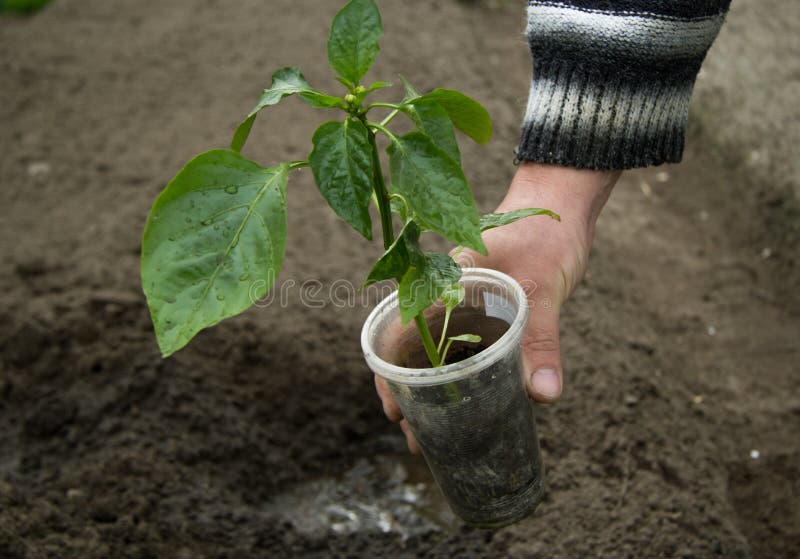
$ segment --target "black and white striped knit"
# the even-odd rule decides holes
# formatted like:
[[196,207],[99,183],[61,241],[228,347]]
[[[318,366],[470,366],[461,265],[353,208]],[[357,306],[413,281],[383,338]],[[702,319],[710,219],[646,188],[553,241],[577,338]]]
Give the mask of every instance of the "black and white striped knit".
[[597,169],[622,169],[681,161],[690,98],[697,73],[724,20],[730,0],[576,0],[548,1],[530,0],[528,8],[527,35],[533,56],[533,79],[517,159]]

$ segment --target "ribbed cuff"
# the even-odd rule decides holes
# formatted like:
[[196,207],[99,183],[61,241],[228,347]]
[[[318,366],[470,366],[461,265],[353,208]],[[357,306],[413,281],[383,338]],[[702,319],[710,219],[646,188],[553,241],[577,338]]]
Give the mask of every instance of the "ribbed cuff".
[[517,154],[518,159],[593,169],[625,169],[681,161],[689,105],[694,79],[686,75],[669,77],[638,74],[615,74],[607,68],[600,70],[569,60],[540,58],[534,61],[534,74],[520,143]]

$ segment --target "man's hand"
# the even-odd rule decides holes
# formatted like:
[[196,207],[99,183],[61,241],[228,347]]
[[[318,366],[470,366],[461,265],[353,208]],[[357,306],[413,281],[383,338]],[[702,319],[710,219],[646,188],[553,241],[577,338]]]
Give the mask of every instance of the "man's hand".
[[[561,215],[561,222],[542,216],[534,216],[503,227],[487,231],[483,236],[490,256],[483,256],[467,249],[457,258],[462,266],[492,268],[508,274],[521,283],[526,290],[531,307],[531,318],[522,342],[528,394],[537,402],[552,403],[559,399],[563,386],[563,370],[561,364],[558,321],[561,306],[585,275],[596,221],[619,176],[620,171],[595,171],[532,163],[521,163],[507,195],[496,212],[533,207],[547,208]],[[388,419],[400,423],[412,453],[419,454],[419,447],[385,381],[376,376],[376,386]]]

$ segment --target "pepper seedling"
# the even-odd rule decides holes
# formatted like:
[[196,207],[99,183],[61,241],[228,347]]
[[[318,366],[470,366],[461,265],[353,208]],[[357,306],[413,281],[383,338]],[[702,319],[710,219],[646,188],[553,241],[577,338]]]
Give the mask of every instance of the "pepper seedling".
[[[392,85],[383,81],[364,86],[361,81],[378,56],[383,29],[379,10],[373,0],[351,0],[335,15],[326,47],[330,64],[348,93],[341,97],[314,90],[298,68],[286,67],[275,72],[256,105],[236,129],[229,149],[215,149],[196,156],[170,181],[154,203],[147,220],[142,241],[141,278],[161,352],[166,357],[185,346],[201,330],[244,311],[271,289],[281,268],[286,242],[286,202],[288,178],[291,170],[310,166],[318,189],[333,211],[369,241],[373,238],[370,206],[377,206],[385,252],[368,275],[364,286],[383,280],[397,280],[402,324],[414,320],[432,367],[442,365],[453,341],[476,343],[481,338],[468,334],[446,337],[450,314],[464,298],[460,268],[450,255],[424,252],[418,243],[422,232],[432,232],[485,255],[481,232],[535,215],[559,216],[548,210],[533,208],[480,217],[462,168],[455,128],[482,145],[491,139],[492,123],[485,107],[462,93],[442,88],[422,94],[403,78],[405,96],[399,103],[367,102],[369,95]],[[240,155],[260,111],[290,96],[297,96],[313,108],[342,111],[345,118],[322,123],[312,137],[313,148],[307,159],[265,167]],[[437,345],[422,313],[439,300],[445,305],[446,319]],[[389,180],[386,184],[376,137],[379,133],[388,137]],[[402,113],[418,130],[398,136],[387,126]],[[392,214],[398,214],[403,229],[395,236]],[[371,119],[375,110],[390,112],[380,121]]]

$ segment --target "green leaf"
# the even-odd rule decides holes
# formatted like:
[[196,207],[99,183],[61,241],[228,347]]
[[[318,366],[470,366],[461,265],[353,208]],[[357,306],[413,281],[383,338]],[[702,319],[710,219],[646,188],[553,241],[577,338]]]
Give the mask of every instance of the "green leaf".
[[407,103],[413,99],[420,97],[421,95],[417,89],[403,76],[399,75],[401,82],[405,88],[406,94],[403,100],[403,104]]
[[486,255],[486,249],[481,239],[477,208],[460,165],[435,144],[431,138],[420,132],[413,132],[393,141],[389,148],[392,191],[402,195],[407,202],[414,220],[421,228],[432,231]]
[[449,256],[441,254],[420,252],[411,254],[411,265],[400,281],[398,291],[401,320],[404,325],[410,322],[417,315],[441,298],[442,293],[461,278],[461,269]]
[[352,0],[338,12],[333,21],[327,45],[328,57],[332,68],[343,78],[352,84],[358,84],[363,77],[373,64],[380,50],[379,41],[383,34],[383,30],[380,13],[374,0]]
[[348,118],[343,122],[328,122],[319,127],[312,138],[314,147],[309,157],[310,165],[320,192],[334,211],[367,239],[373,239],[369,209],[372,194],[373,164],[368,130],[361,121]]
[[408,104],[401,105],[400,109],[413,121],[420,131],[427,135],[444,151],[454,160],[460,164],[461,160],[459,148],[456,139],[453,124],[447,112],[437,103],[433,101],[420,101],[412,105]]
[[481,231],[485,231],[490,229],[504,226],[525,218],[538,215],[546,215],[560,222],[560,216],[549,210],[538,208],[527,208],[501,213],[486,214],[480,217],[480,223]]
[[442,302],[448,311],[452,311],[456,307],[464,300],[466,293],[464,286],[459,283],[455,283],[445,289],[440,296]]
[[460,341],[470,343],[478,343],[482,340],[481,336],[469,334],[462,334],[464,335],[453,336],[448,338],[449,341]]
[[390,82],[378,81],[373,83],[367,88],[366,93],[371,93],[380,89],[389,88],[394,85]]
[[310,105],[317,108],[331,108],[344,106],[341,98],[324,94],[313,89],[308,83],[298,67],[286,67],[278,70],[272,75],[272,82],[269,88],[263,91],[258,103],[243,122],[239,124],[233,138],[230,148],[235,151],[241,151],[248,138],[258,112],[266,107],[275,105],[287,96],[297,94]]
[[435,101],[446,111],[456,128],[460,130],[480,144],[488,143],[492,136],[492,123],[489,114],[481,104],[462,93],[454,90],[436,89],[429,93],[409,99],[405,103],[416,104],[427,101]]
[[286,164],[271,168],[264,168],[233,151],[213,150],[199,155],[187,164],[169,183],[157,199],[148,217],[142,243],[141,279],[162,354],[168,356],[183,347],[201,330],[245,310],[270,289],[279,273],[284,254],[286,235],[286,186],[289,168]]
[[389,279],[401,280],[411,264],[411,257],[414,252],[418,252],[418,240],[420,233],[419,229],[413,222],[409,222],[403,229],[399,235],[374,266],[362,287],[362,288],[377,282]]

